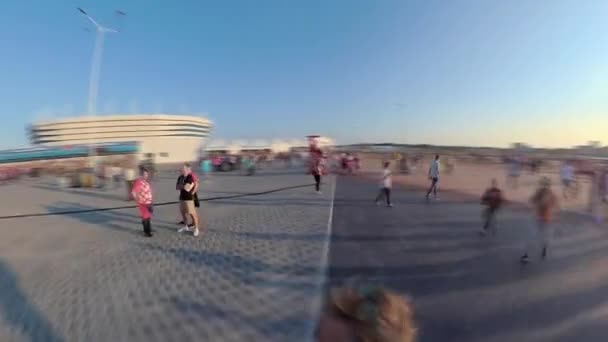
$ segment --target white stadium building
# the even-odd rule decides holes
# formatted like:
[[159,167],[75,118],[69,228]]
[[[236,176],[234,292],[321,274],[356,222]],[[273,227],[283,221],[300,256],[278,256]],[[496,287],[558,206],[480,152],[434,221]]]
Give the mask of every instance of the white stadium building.
[[201,148],[212,131],[212,122],[202,117],[159,114],[142,115],[121,115],[69,118],[51,121],[32,123],[28,129],[31,144],[49,146],[68,146],[72,145],[129,142],[138,142],[140,153],[140,158],[152,158],[158,163],[174,163],[197,160]]

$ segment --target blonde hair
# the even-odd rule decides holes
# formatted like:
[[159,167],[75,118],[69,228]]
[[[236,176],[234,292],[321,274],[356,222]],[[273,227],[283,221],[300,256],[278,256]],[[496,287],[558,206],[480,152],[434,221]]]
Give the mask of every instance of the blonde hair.
[[351,322],[356,337],[362,342],[414,342],[416,331],[413,320],[413,313],[409,302],[401,296],[389,290],[377,287],[366,287],[350,288],[346,287],[333,290],[330,296],[329,306],[335,313]]

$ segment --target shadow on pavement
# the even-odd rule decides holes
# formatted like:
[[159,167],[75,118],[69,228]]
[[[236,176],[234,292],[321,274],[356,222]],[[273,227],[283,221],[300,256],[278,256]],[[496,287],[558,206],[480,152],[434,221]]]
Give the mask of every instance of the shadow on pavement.
[[273,206],[277,207],[284,206],[304,206],[323,207],[327,207],[327,203],[324,201],[318,201],[295,199],[275,199],[277,198],[270,199],[266,199],[258,197],[253,198],[242,198],[236,199],[216,200],[213,202],[217,204],[232,205],[255,206]]
[[[125,212],[114,210],[92,211],[84,213],[69,213],[73,211],[86,210],[93,210],[97,208],[78,203],[64,202],[58,202],[52,205],[47,205],[46,210],[50,213],[58,212],[65,213],[65,216],[78,220],[85,223],[116,231],[130,233],[137,236],[142,235],[142,229],[141,222],[136,213],[136,209],[130,209],[133,214],[129,214]],[[169,226],[165,221],[157,221],[153,219],[153,229],[161,229],[174,230],[174,228]]]
[[[119,195],[117,194],[111,193],[101,189],[82,189],[66,188],[62,188],[55,186],[40,184],[33,184],[32,187],[44,190],[67,193],[72,194],[85,196],[104,199],[113,200],[123,200],[127,204],[126,197],[126,190],[124,190],[124,194]],[[113,188],[108,191],[114,190]]]
[[[217,306],[204,304],[186,300],[175,297],[171,297],[169,301],[178,311],[185,313],[193,313],[195,317],[203,321],[206,321],[218,319],[228,326],[238,327],[244,325],[254,328],[257,332],[266,337],[273,340],[277,338],[286,338],[291,337],[295,340],[307,335],[309,324],[309,319],[300,315],[299,316],[273,320],[266,316],[252,319],[252,317],[244,314],[240,311],[234,310],[228,310]],[[216,339],[223,339],[222,336],[208,336],[209,340]]]
[[269,233],[247,232],[225,232],[228,234],[247,238],[256,239],[276,241],[324,241],[329,237],[325,234],[305,234],[283,233]]
[[5,321],[20,334],[25,336],[31,341],[60,342],[65,340],[56,333],[51,324],[37,308],[28,299],[26,295],[20,288],[18,279],[11,267],[4,262],[0,261],[0,312]]
[[298,277],[309,277],[316,276],[320,271],[319,267],[306,266],[295,264],[277,265],[271,264],[251,258],[241,256],[237,254],[220,253],[201,250],[194,250],[182,248],[167,248],[156,245],[141,245],[145,248],[158,252],[170,255],[176,258],[182,263],[189,263],[201,267],[210,267],[215,271],[222,274],[226,274],[232,277],[237,281],[243,284],[260,287],[275,288],[286,288],[309,292],[317,289],[317,285],[313,282],[299,280]]

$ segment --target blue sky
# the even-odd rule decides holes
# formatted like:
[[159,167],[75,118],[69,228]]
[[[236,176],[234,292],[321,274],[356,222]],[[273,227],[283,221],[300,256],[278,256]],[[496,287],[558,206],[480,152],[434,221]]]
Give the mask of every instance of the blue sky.
[[[24,126],[34,120],[81,115],[86,112],[89,72],[94,40],[93,34],[82,29],[90,26],[75,8],[81,6],[106,25],[118,25],[124,32],[107,37],[103,59],[98,107],[99,115],[128,112],[206,113],[216,124],[215,135],[227,138],[291,138],[316,133],[332,136],[342,143],[392,141],[396,142],[504,146],[517,140],[544,146],[569,146],[596,139],[608,143],[608,1],[600,0],[509,0],[442,1],[436,0],[233,0],[227,1],[95,0],[11,0],[3,3],[0,15],[0,117],[3,122],[0,147],[27,145]],[[128,12],[125,20],[117,23],[113,15],[115,8]]]

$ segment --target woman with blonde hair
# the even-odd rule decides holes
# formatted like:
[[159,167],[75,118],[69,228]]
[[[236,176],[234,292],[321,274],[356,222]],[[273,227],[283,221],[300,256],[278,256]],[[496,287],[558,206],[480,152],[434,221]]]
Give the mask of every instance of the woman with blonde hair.
[[322,342],[411,342],[415,340],[416,330],[414,326],[412,310],[407,300],[394,292],[378,287],[344,287],[332,291],[328,299],[327,307],[319,323],[317,330],[317,341]]

